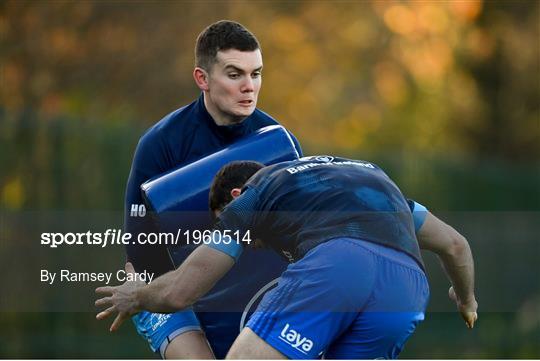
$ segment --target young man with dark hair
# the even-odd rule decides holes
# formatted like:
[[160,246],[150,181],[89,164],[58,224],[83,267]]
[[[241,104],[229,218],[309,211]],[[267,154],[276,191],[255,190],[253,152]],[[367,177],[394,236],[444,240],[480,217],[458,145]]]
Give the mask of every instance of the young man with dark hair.
[[[136,149],[127,185],[125,204],[125,230],[133,235],[134,240],[141,232],[157,232],[146,209],[139,189],[142,183],[156,176],[227,147],[238,139],[266,126],[278,124],[272,117],[256,108],[259,92],[261,87],[263,62],[259,43],[253,34],[240,24],[230,21],[218,21],[202,31],[197,40],[195,51],[196,65],[193,71],[193,77],[202,94],[197,100],[167,115],[148,130],[141,138]],[[190,310],[174,314],[161,314],[141,313],[134,318],[138,332],[146,338],[153,350],[168,358],[209,358],[214,357],[204,337],[204,330],[216,357],[223,357],[238,333],[242,309],[235,312],[216,312],[214,304],[226,304],[232,300],[245,305],[258,290],[279,275],[287,264],[271,253],[260,253],[239,264],[240,272],[249,272],[254,276],[247,280],[236,280],[232,274],[225,285],[207,297],[212,301],[198,303],[194,306],[197,316]],[[130,244],[126,246],[127,257],[138,272],[147,271],[159,275],[175,269],[165,245]],[[269,264],[268,270],[257,266],[262,263]],[[292,137],[300,154],[300,147],[296,139]],[[177,265],[183,261],[176,259]],[[239,295],[240,288],[245,291]]]
[[[473,327],[477,317],[477,305],[474,294],[474,267],[471,251],[465,238],[417,203],[406,199],[398,188],[380,167],[370,162],[326,156],[315,156],[264,167],[254,162],[232,163],[221,169],[213,183],[210,202],[218,219],[213,241],[197,249],[178,269],[155,280],[150,284],[127,282],[117,287],[104,287],[96,291],[111,296],[97,301],[97,305],[111,307],[97,315],[101,319],[118,312],[112,327],[118,327],[123,320],[142,309],[165,311],[183,309],[203,295],[233,266],[244,250],[246,243],[235,241],[228,236],[231,232],[250,233],[252,238],[287,258],[291,263],[279,279],[278,286],[267,293],[228,353],[229,358],[312,359],[324,354],[324,358],[355,359],[397,358],[405,343],[423,319],[429,296],[429,289],[419,248],[435,252],[439,257],[452,284],[449,293],[469,328]],[[230,188],[228,193],[223,191],[223,184]],[[128,263],[125,269],[133,271]],[[221,209],[229,199],[233,200]]]

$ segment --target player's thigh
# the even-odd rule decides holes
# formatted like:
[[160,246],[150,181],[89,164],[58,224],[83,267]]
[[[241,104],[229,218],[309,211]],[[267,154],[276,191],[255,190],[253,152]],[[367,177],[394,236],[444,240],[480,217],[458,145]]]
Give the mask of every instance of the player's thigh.
[[246,327],[242,331],[233,344],[226,358],[229,359],[285,359],[288,357],[285,356],[270,345],[261,338],[250,329]]
[[214,355],[203,332],[199,330],[194,330],[183,333],[172,340],[168,345],[165,351],[165,359],[215,359]]
[[409,338],[423,319],[429,296],[429,286],[425,275],[413,259],[392,249],[375,250],[375,245],[371,248],[380,253],[380,257],[377,257],[377,275],[372,294],[369,301],[344,333],[337,339],[333,343],[325,354],[325,358],[332,359],[372,359],[379,358],[392,359],[397,358]]
[[396,359],[402,350],[406,342],[413,333],[418,325],[424,318],[423,312],[364,312],[359,314],[357,318],[344,334],[333,342],[324,355],[324,359]]

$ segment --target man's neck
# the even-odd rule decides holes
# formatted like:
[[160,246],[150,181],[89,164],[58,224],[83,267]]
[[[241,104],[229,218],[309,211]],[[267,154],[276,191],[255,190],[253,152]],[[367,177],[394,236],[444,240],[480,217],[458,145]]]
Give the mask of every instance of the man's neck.
[[203,93],[204,106],[214,121],[218,126],[226,126],[239,124],[246,118],[233,118],[229,116],[224,115],[208,103],[207,97],[206,93]]

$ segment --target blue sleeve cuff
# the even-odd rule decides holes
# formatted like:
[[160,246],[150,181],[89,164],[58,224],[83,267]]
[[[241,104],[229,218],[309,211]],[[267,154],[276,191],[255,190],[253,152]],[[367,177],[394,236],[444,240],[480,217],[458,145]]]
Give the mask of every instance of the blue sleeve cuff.
[[219,251],[228,255],[233,258],[236,263],[243,251],[243,246],[241,243],[227,235],[222,235],[222,233],[218,231],[214,231],[212,237],[212,241],[205,245],[209,247]]
[[414,202],[414,206],[412,212],[415,229],[415,233],[416,231],[417,233],[422,226],[424,222],[427,215],[428,211],[426,207],[416,202]]

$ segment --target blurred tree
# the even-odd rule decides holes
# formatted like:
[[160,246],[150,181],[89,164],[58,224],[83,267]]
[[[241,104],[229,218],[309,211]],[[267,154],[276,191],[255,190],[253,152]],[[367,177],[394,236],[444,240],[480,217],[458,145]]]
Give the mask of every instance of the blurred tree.
[[[540,204],[540,55],[539,2],[535,0],[397,1],[211,1],[135,2],[129,1],[5,0],[0,2],[0,252],[5,275],[14,267],[44,261],[45,255],[30,253],[36,242],[28,235],[37,220],[19,219],[27,210],[120,209],[130,160],[140,133],[168,112],[199,95],[192,79],[194,42],[201,29],[222,17],[237,20],[252,30],[262,43],[265,66],[260,107],[281,121],[298,136],[308,154],[326,152],[379,161],[407,193],[437,210],[490,210],[489,214],[475,219],[473,212],[458,214],[457,221],[474,243],[478,264],[482,306],[488,300],[512,302],[512,309],[491,309],[493,314],[482,314],[477,330],[465,334],[455,314],[433,313],[413,338],[404,357],[539,357],[540,322],[537,316],[540,287],[535,269],[538,263],[537,221]],[[145,348],[127,328],[122,339],[113,338],[87,314],[7,313],[0,311],[4,333],[0,334],[0,357],[142,357]],[[442,275],[430,274],[434,295],[443,295],[447,286]],[[122,256],[119,250],[103,263],[112,267]],[[527,210],[528,214],[495,214],[494,210]],[[9,278],[23,283],[30,275],[22,273]],[[22,295],[14,292],[8,296],[15,300]],[[39,296],[30,301],[39,304]]]
[[177,105],[187,102],[198,93],[191,79],[194,39],[202,28],[224,14],[243,22],[254,30],[263,45],[266,67],[261,105],[293,129],[308,147],[342,151],[412,150],[433,153],[455,153],[477,158],[486,156],[516,160],[540,160],[539,91],[538,1],[490,1],[470,0],[449,2],[423,2],[413,1],[254,3],[240,1],[229,3],[172,2],[159,4],[147,2],[4,1],[0,6],[2,86],[0,104],[8,113],[31,109],[44,121],[56,116],[69,116],[92,122],[126,122],[148,126]]

